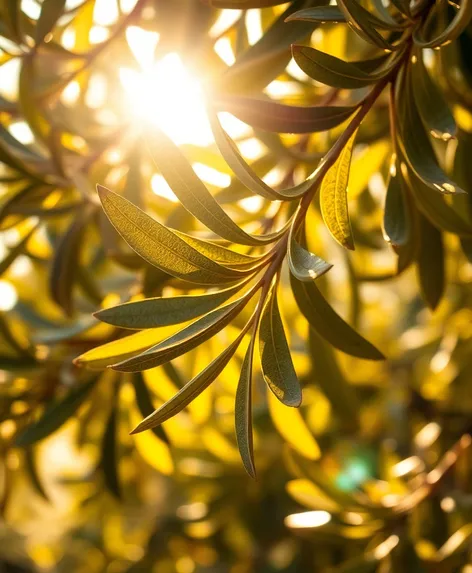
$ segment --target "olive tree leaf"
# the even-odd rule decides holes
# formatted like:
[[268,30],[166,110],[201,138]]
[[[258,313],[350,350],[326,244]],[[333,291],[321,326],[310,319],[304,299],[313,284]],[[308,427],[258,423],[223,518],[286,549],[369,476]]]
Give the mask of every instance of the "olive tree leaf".
[[444,196],[437,193],[432,193],[430,188],[411,170],[402,169],[402,174],[409,189],[419,210],[432,224],[443,231],[449,232],[466,238],[472,236],[472,223],[457,212],[452,206],[448,204]]
[[40,44],[44,39],[53,29],[64,10],[66,2],[66,0],[43,0],[41,7],[41,11],[37,23],[34,36],[36,44]]
[[222,95],[212,103],[218,110],[229,112],[242,121],[256,128],[271,132],[282,133],[312,133],[326,131],[339,125],[345,121],[358,109],[358,105],[348,106],[292,106],[266,99],[242,96]]
[[202,371],[188,382],[169,400],[143,420],[130,434],[135,434],[153,428],[159,425],[172,417],[183,409],[199,395],[216,379],[226,366],[236,351],[243,338],[245,332],[244,329],[234,342],[229,346]]
[[132,372],[141,371],[161,365],[181,355],[210,338],[230,323],[241,311],[255,292],[254,288],[235,301],[214,310],[201,317],[173,335],[158,343],[139,355],[114,364],[113,369],[125,372]]
[[418,275],[422,296],[429,308],[433,310],[437,307],[444,293],[445,287],[445,272],[444,249],[441,232],[424,217],[420,217],[420,228],[421,232],[420,241],[420,249],[417,262]]
[[430,132],[434,137],[447,140],[455,136],[457,128],[454,118],[442,93],[430,76],[424,64],[422,52],[418,50],[413,59],[411,74],[413,93],[419,113]]
[[330,5],[326,6],[317,6],[301,10],[294,13],[289,16],[285,21],[297,21],[301,20],[309,22],[324,23],[329,22],[333,23],[346,22],[346,19],[342,11],[337,6]]
[[127,200],[103,187],[98,185],[98,192],[104,209],[108,217],[117,230],[131,247],[143,258],[148,262],[173,276],[201,284],[220,284],[226,282],[235,282],[239,279],[244,277],[244,272],[231,269],[214,262],[191,246],[171,230],[157,222]]
[[408,243],[411,233],[411,220],[407,200],[399,167],[394,161],[391,166],[385,201],[384,209],[383,228],[386,239],[391,243],[393,247],[401,247]]
[[311,460],[315,460],[319,459],[321,452],[318,444],[302,416],[299,409],[295,408],[287,408],[276,398],[272,392],[269,392],[268,398],[269,411],[275,427],[280,434],[288,444],[303,456]]
[[257,245],[274,241],[273,236],[256,236],[250,235],[243,231],[226,213],[211,194],[193,170],[190,164],[180,150],[165,133],[155,127],[147,134],[147,142],[155,164],[184,207],[194,216],[219,236],[231,242],[247,245]]
[[334,411],[339,417],[339,422],[351,430],[355,430],[359,428],[359,403],[355,391],[342,372],[335,353],[331,345],[312,328],[310,328],[309,337],[309,347],[312,360],[313,370],[312,374],[314,382],[318,385],[332,405]]
[[[313,31],[313,24],[304,22],[284,22],[288,16],[306,5],[305,0],[294,0],[286,9],[264,32],[261,38],[254,44],[237,56],[235,63],[223,73],[217,83],[218,92],[230,93],[258,92],[284,71],[290,60],[290,44],[301,41]],[[320,0],[319,4],[326,4],[326,0]],[[245,2],[241,2],[240,7],[244,7]]]
[[[210,106],[208,106],[208,114],[215,141],[223,157],[242,183],[252,192],[270,200],[291,200],[299,197],[312,187],[313,181],[311,176],[306,179],[303,183],[280,191],[276,191],[266,184],[247,163],[240,153],[235,143],[222,127],[215,110]],[[285,229],[271,235],[275,240]]]
[[[446,194],[459,193],[465,193],[459,186],[446,175],[438,163],[432,145],[424,128],[412,90],[411,70],[410,69],[405,82],[400,82],[400,87],[397,91],[397,98],[401,98],[400,113],[401,121],[399,122],[400,142],[403,149],[403,155],[413,171],[420,179],[434,191]],[[404,92],[399,96],[398,90]]]
[[34,448],[28,447],[24,451],[25,469],[27,473],[31,483],[36,491],[45,501],[50,502],[50,500],[47,494],[38,471],[37,463],[36,452]]
[[414,32],[413,37],[416,45],[423,49],[427,48],[436,49],[447,44],[451,43],[458,38],[470,23],[472,16],[472,0],[463,0],[460,4],[457,12],[452,20],[444,30],[433,38],[429,39],[424,38],[423,33],[428,24],[427,20],[422,27]]
[[38,419],[21,432],[17,438],[15,444],[19,447],[29,446],[47,437],[58,429],[70,418],[74,415],[87,398],[99,377],[95,377],[85,383],[81,383],[71,390],[62,398],[49,404]]
[[287,257],[289,267],[292,274],[300,281],[312,281],[325,273],[331,269],[332,265],[323,260],[322,258],[308,251],[298,243],[294,236],[292,224],[289,234]]
[[142,329],[153,328],[181,323],[203,315],[219,306],[243,288],[246,281],[226,289],[199,295],[188,295],[168,297],[158,297],[137,301],[130,302],[95,312],[94,316],[104,322],[121,328],[134,329]]
[[353,356],[373,360],[384,360],[383,354],[364,338],[349,326],[333,309],[324,298],[314,282],[300,282],[291,276],[291,281],[293,293],[300,310],[314,330],[322,337],[335,347],[344,352]]
[[117,452],[118,444],[117,435],[118,409],[117,396],[115,395],[112,405],[110,414],[106,423],[101,445],[101,453],[99,465],[103,472],[106,489],[118,499],[122,499],[121,486],[118,473],[118,457]]
[[235,404],[235,426],[237,442],[242,461],[245,468],[250,477],[256,479],[256,471],[254,461],[252,419],[252,373],[254,353],[255,337],[251,337],[242,365],[236,393]]
[[377,82],[379,78],[377,75],[367,73],[351,62],[347,62],[336,57],[310,47],[295,45],[292,48],[292,53],[295,60],[299,67],[309,76],[317,81],[330,86],[345,89],[354,89],[363,88]]
[[279,400],[287,406],[297,407],[301,404],[302,393],[299,381],[294,368],[290,351],[285,334],[277,300],[276,281],[271,287],[264,303],[259,328],[259,347],[263,377],[270,389]]
[[73,289],[77,276],[78,270],[80,263],[80,255],[83,244],[83,239],[85,230],[91,218],[96,211],[96,206],[88,203],[87,207],[80,211],[60,240],[55,252],[50,273],[50,289],[53,300],[69,315],[73,315]]
[[354,244],[348,210],[347,190],[352,152],[353,145],[357,133],[357,129],[352,135],[340,154],[336,161],[327,172],[322,181],[320,191],[320,203],[323,219],[331,234],[343,247],[354,250]]
[[384,39],[382,35],[376,30],[375,23],[378,27],[378,22],[372,22],[372,15],[355,0],[338,0],[337,5],[344,14],[349,25],[358,35],[368,42],[384,50],[392,51],[394,48],[391,43]]
[[[144,418],[150,415],[155,409],[153,405],[150,393],[141,373],[136,373],[132,375],[132,381],[135,391],[136,403],[141,414]],[[152,430],[156,437],[163,441],[164,443],[169,444],[169,440],[163,426],[159,426],[152,428]]]

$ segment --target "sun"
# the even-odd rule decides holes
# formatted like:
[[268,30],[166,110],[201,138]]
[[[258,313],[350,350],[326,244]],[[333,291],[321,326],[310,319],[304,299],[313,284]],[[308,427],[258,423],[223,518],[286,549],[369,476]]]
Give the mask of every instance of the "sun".
[[126,32],[128,44],[140,66],[140,71],[129,68],[119,68],[119,76],[126,95],[126,104],[132,113],[139,121],[159,126],[177,144],[192,144],[200,146],[208,146],[213,140],[205,109],[204,96],[201,84],[185,67],[179,55],[175,52],[169,53],[156,62],[154,58],[154,53],[159,37],[155,32],[148,32],[136,27],[130,27]]

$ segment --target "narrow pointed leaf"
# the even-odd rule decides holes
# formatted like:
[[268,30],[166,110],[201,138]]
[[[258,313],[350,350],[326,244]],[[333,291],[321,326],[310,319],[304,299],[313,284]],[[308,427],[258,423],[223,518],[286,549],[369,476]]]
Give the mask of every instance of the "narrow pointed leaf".
[[[141,373],[132,374],[133,387],[134,386],[137,405],[141,414],[144,418],[150,415],[155,409],[153,405],[150,393]],[[151,428],[156,437],[163,441],[164,443],[169,444],[169,440],[162,426]]]
[[50,502],[50,500],[47,494],[38,471],[36,453],[33,448],[26,448],[24,454],[25,465],[25,469],[31,482],[35,490],[45,501]]
[[235,427],[238,446],[242,461],[245,468],[250,477],[256,479],[256,471],[254,461],[252,419],[252,374],[255,338],[253,337],[250,342],[243,361],[236,393],[235,404]]
[[118,327],[132,329],[146,329],[182,323],[203,315],[219,306],[244,287],[244,283],[220,291],[198,295],[192,295],[176,296],[163,298],[159,297],[126,303],[110,308],[98,311],[94,316],[100,320]]
[[442,93],[436,84],[431,78],[424,64],[422,51],[417,51],[411,72],[413,93],[418,110],[424,122],[433,136],[440,139],[447,140],[455,136],[457,128],[454,118]]
[[411,234],[411,222],[406,198],[401,175],[399,169],[395,168],[395,175],[390,174],[390,178],[387,187],[384,211],[384,217],[383,221],[384,233],[388,241],[395,247],[405,246],[408,242]]
[[353,356],[373,360],[384,360],[383,354],[357,332],[337,314],[324,298],[314,282],[304,283],[292,278],[291,281],[293,293],[300,310],[314,330],[322,337],[338,349]]
[[15,444],[20,447],[29,446],[47,437],[58,429],[70,418],[74,415],[82,404],[87,398],[97,381],[96,377],[87,382],[79,385],[68,392],[63,398],[48,405],[40,417],[23,431],[18,437]]
[[218,110],[230,112],[242,121],[258,129],[278,133],[312,133],[326,131],[339,125],[348,119],[356,110],[359,106],[293,106],[280,103],[267,99],[261,99],[239,96],[221,96],[213,103]]
[[83,244],[83,238],[86,227],[96,210],[94,205],[89,204],[87,207],[80,211],[60,240],[55,252],[50,273],[50,287],[52,298],[68,315],[72,315],[74,311],[73,298],[73,290],[80,262],[80,255]]
[[330,86],[345,89],[355,89],[362,88],[377,82],[379,78],[377,74],[369,74],[358,67],[353,63],[345,61],[310,47],[294,45],[292,49],[293,56],[296,62],[303,71],[309,76],[317,81]]
[[98,192],[104,209],[111,222],[126,241],[138,254],[148,262],[173,276],[201,284],[220,284],[226,282],[234,282],[239,278],[243,277],[244,273],[224,267],[207,258],[170,230],[147,215],[124,198],[108,190],[102,186],[98,186]]
[[249,301],[254,291],[253,289],[237,300],[214,310],[184,328],[141,354],[113,365],[113,369],[124,372],[132,372],[141,371],[161,365],[181,355],[204,342],[228,325],[241,311]]
[[421,291],[424,299],[429,308],[433,310],[437,307],[444,293],[445,287],[445,272],[444,249],[441,232],[428,221],[425,217],[421,217],[421,228],[420,250],[417,263],[418,265],[418,273]]
[[320,202],[323,219],[333,237],[344,247],[349,249],[354,250],[354,244],[348,210],[347,192],[352,151],[355,138],[357,132],[354,132],[345,146],[334,164],[327,172],[322,182],[320,190]]
[[242,332],[235,341],[216,358],[201,372],[180,389],[178,393],[142,421],[131,433],[135,434],[157,426],[169,419],[182,410],[199,395],[216,379],[226,366],[234,354],[244,335]]
[[289,239],[287,255],[288,264],[291,272],[298,280],[306,282],[312,281],[325,273],[331,269],[332,265],[316,255],[308,251],[298,243],[293,235],[293,229],[291,229]]
[[104,434],[102,439],[100,465],[103,471],[105,485],[108,491],[114,495],[117,499],[121,499],[121,487],[118,474],[118,460],[117,449],[118,445],[117,436],[117,405],[115,402],[112,406],[111,412],[107,421]]
[[405,158],[413,171],[420,179],[434,191],[446,194],[459,193],[465,193],[460,187],[446,175],[438,163],[433,147],[425,130],[412,92],[410,73],[403,85],[404,92],[401,97],[401,108],[400,134]]
[[273,284],[266,299],[262,313],[259,330],[259,345],[263,377],[270,389],[279,400],[287,406],[297,407],[301,404],[302,393],[299,381],[294,368],[277,301],[276,284]]
[[342,11],[337,6],[329,5],[327,6],[316,6],[311,8],[307,8],[296,12],[288,17],[285,21],[304,20],[302,21],[321,23],[331,22],[337,23],[347,21]]
[[299,408],[287,408],[270,392],[268,396],[268,402],[270,414],[275,427],[286,442],[303,456],[308,459],[313,460],[319,459],[321,452],[318,444],[302,416]]
[[184,207],[194,216],[211,230],[221,237],[232,242],[247,245],[255,245],[267,243],[274,239],[270,236],[255,236],[247,234],[225,212],[195,173],[186,158],[170,138],[157,128],[153,128],[147,135],[147,142],[155,163],[161,173]]
[[333,411],[339,418],[341,424],[353,431],[359,428],[359,402],[354,389],[341,371],[336,355],[332,347],[312,328],[310,328],[309,337],[309,345],[313,368],[313,380],[318,385],[332,405]]

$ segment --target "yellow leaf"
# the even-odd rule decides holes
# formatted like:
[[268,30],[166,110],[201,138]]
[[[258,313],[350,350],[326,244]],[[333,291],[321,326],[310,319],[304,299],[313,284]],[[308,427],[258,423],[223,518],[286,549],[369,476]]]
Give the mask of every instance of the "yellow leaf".
[[268,403],[271,416],[275,426],[284,439],[298,452],[303,456],[309,459],[314,460],[318,459],[321,454],[318,444],[308,428],[299,410],[295,408],[290,408],[281,403],[273,394],[272,392],[268,392]]
[[334,165],[327,172],[322,182],[320,192],[320,202],[323,219],[333,237],[344,247],[349,249],[354,250],[354,245],[348,211],[347,192],[352,151],[353,144],[357,133],[355,131],[345,146]]

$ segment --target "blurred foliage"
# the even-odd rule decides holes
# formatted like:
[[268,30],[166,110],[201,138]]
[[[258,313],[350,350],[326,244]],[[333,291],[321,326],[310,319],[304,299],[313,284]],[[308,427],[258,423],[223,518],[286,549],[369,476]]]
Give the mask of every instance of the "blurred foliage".
[[472,573],[472,501],[472,293],[472,165],[472,2],[468,0],[293,0],[0,0],[0,510],[0,571],[211,573],[284,572]]

